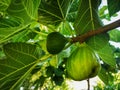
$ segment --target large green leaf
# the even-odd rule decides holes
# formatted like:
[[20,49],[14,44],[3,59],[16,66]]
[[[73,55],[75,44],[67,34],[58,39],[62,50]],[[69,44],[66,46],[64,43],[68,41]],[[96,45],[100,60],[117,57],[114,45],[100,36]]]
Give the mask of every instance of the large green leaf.
[[109,42],[105,47],[97,51],[98,54],[103,61],[114,68],[116,67],[116,61],[114,57],[114,55],[112,49],[109,44]]
[[95,50],[99,50],[105,47],[108,43],[109,39],[109,35],[106,33],[102,34],[100,34],[96,36],[92,36],[94,37],[88,39],[86,42],[89,46],[90,46]]
[[7,9],[8,16],[2,17],[4,18],[0,18],[1,19],[0,24],[0,43],[3,43],[7,41],[8,40],[9,40],[15,35],[19,33],[24,30],[26,30],[25,28],[29,25],[30,25],[33,20],[37,20],[38,10],[39,5],[41,0],[12,0],[8,8]]
[[26,25],[21,24],[20,19],[18,22],[18,19],[10,17],[8,18],[0,18],[1,19],[0,24],[0,43],[2,43],[7,42],[5,41],[12,39],[10,38],[15,37],[13,36],[20,32],[24,30],[25,30],[25,28],[30,24]]
[[[77,17],[75,21],[74,26],[76,33],[76,35],[80,35],[92,30],[94,30],[98,28],[103,26],[103,25],[98,14],[98,8],[101,2],[101,0],[93,0],[95,1],[91,0],[80,0],[79,3],[79,5]],[[109,39],[108,34],[99,34],[101,35],[97,35],[90,38],[86,41],[88,45],[89,44],[93,49],[97,50],[103,48],[103,46],[105,46],[108,42]]]
[[3,48],[4,52],[7,57],[7,59],[3,60],[0,61],[0,89],[3,90],[19,90],[21,83],[23,82],[30,73],[33,68],[34,70],[34,68],[36,65],[38,58],[38,56],[37,47],[34,45],[23,43],[10,43],[3,46]]
[[72,0],[41,0],[41,3],[39,9],[39,21],[40,23],[49,24],[58,24],[66,19],[67,14],[70,7],[71,1]]
[[[30,40],[33,41],[31,40],[35,40],[34,39],[37,34],[38,33],[33,32],[30,28],[26,28],[26,29],[16,35],[12,38],[12,42],[26,42]],[[34,29],[33,28],[33,30],[34,30]]]
[[8,7],[11,2],[11,0],[0,0],[0,12],[4,12]]
[[7,10],[8,14],[12,16],[16,17],[22,20],[24,24],[30,23],[32,20],[37,20],[38,10],[39,5],[41,0],[12,0],[12,1],[10,5]]
[[40,4],[41,0],[20,0],[24,2],[22,2],[27,13],[30,18],[31,16],[31,19],[33,19],[37,20],[38,18],[38,8]]
[[102,26],[101,20],[100,19],[98,15],[98,8],[101,2],[101,0],[80,0],[79,3],[79,5],[77,17],[75,21],[74,26],[77,36],[78,35],[85,33],[91,30],[94,30]]
[[109,15],[111,16],[120,10],[120,0],[107,0],[108,5]]
[[120,31],[116,29],[117,30],[113,30],[109,32],[110,38],[110,40],[117,42],[120,42]]

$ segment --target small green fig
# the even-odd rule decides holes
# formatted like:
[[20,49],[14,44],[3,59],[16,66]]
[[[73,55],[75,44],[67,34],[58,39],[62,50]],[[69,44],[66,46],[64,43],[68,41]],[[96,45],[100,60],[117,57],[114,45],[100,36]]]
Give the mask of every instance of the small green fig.
[[47,40],[47,45],[46,45],[47,47],[47,51],[51,54],[57,54],[62,51],[67,42],[67,40],[61,33],[57,32],[53,32],[49,34],[48,33]]

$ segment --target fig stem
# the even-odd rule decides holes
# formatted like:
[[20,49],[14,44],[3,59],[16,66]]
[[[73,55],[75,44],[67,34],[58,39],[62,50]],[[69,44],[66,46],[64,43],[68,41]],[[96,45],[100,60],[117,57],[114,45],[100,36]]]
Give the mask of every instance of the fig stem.
[[88,90],[90,90],[90,79],[87,80]]
[[71,46],[72,44],[73,43],[68,43],[64,48],[64,50]]

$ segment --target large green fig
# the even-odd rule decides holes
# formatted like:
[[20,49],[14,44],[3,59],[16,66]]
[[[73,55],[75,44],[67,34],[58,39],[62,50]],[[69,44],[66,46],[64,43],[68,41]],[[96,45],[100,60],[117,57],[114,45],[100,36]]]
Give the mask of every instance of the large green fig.
[[87,44],[84,43],[82,44],[75,49],[72,53],[68,59],[66,63],[66,68],[68,76],[72,79],[78,81],[88,79],[93,77],[97,75],[99,71],[101,66],[100,65],[99,60],[98,62],[98,58],[94,52]]
[[47,46],[46,44],[47,48],[47,51],[51,54],[57,54],[62,51],[64,47],[67,42],[67,40],[63,35],[58,32],[53,32],[49,34],[48,33],[47,40]]

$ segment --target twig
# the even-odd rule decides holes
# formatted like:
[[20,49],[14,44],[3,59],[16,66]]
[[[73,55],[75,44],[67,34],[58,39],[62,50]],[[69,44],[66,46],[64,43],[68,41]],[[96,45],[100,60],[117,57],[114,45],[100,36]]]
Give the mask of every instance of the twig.
[[88,78],[87,82],[88,86],[88,90],[90,90],[90,80]]
[[80,36],[74,37],[70,39],[72,39],[72,43],[78,42],[82,43],[83,42],[90,37],[91,37],[98,34],[107,32],[108,31],[109,31],[118,27],[120,27],[120,19],[112,23],[105,26],[99,28],[95,30],[92,30]]

